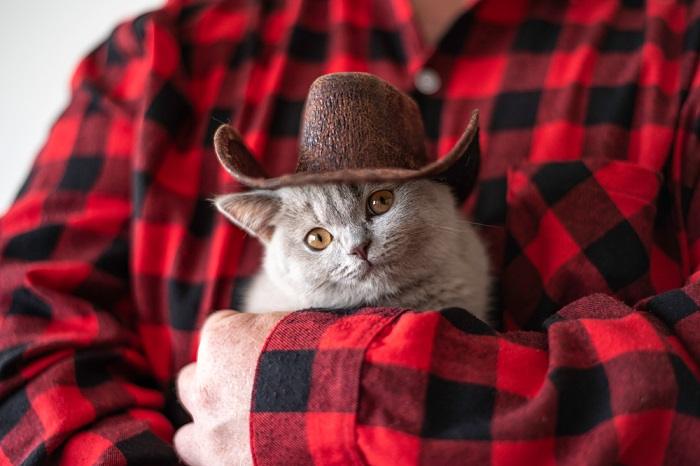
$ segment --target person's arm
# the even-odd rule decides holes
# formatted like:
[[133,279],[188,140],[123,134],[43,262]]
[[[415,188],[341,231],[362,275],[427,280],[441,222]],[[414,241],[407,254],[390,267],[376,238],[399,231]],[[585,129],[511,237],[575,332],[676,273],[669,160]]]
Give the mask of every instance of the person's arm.
[[308,311],[289,315],[273,330],[259,360],[251,410],[252,448],[255,464],[500,464],[580,464],[693,464],[700,460],[700,329],[700,284],[656,296],[637,311],[605,295],[590,296],[568,305],[549,321],[546,333],[524,332],[497,333],[465,311],[417,312],[368,309],[347,315]]
[[546,321],[543,332],[495,332],[465,311],[455,309],[430,312],[370,309],[348,314],[307,311],[289,315],[274,328],[259,359],[251,406],[251,448],[256,465],[291,464],[370,464],[374,465],[447,464],[580,464],[687,465],[700,463],[700,216],[700,145],[696,122],[700,121],[700,72],[696,75],[679,119],[668,184],[683,208],[673,213],[685,225],[681,236],[688,285],[646,299],[631,307],[605,294],[586,296],[566,306]]
[[16,201],[0,221],[0,464],[173,464],[178,461],[170,444],[173,428],[162,412],[165,398],[141,347],[129,282],[132,151],[135,137],[135,112],[148,64],[143,34],[149,30],[148,16],[118,27],[109,38],[82,62],[73,77],[71,102],[54,125]]

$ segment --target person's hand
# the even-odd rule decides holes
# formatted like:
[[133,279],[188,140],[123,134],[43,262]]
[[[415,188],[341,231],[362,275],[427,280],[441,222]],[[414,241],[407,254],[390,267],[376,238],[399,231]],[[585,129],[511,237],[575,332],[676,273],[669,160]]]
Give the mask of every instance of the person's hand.
[[182,459],[191,466],[208,465],[252,465],[249,436],[249,422],[251,399],[257,361],[267,337],[275,326],[288,313],[255,314],[220,311],[211,315],[206,321],[202,329],[197,361],[184,367],[178,375],[177,388],[180,401],[192,416],[193,422],[184,426],[177,431],[174,438],[175,449]]

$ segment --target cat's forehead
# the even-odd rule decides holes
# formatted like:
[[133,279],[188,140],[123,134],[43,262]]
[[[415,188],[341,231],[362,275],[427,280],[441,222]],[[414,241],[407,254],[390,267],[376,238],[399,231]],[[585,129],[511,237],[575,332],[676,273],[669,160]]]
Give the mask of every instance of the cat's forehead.
[[284,207],[288,214],[295,215],[313,215],[318,220],[331,221],[342,221],[357,210],[358,202],[364,199],[367,186],[359,185],[345,185],[327,184],[325,185],[313,185],[285,188],[281,192]]

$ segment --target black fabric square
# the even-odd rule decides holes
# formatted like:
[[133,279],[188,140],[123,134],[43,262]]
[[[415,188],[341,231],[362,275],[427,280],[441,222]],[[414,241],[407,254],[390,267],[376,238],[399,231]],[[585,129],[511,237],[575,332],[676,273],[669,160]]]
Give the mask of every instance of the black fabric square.
[[464,49],[467,35],[472,26],[473,18],[474,17],[471,11],[469,11],[458,18],[439,42],[437,49],[443,54],[456,57],[461,55]]
[[125,63],[125,57],[119,49],[117,42],[116,34],[112,33],[106,43],[107,49],[107,65],[121,65]]
[[695,376],[681,359],[675,355],[670,355],[672,365],[677,384],[678,390],[676,405],[676,409],[679,413],[683,413],[692,416],[696,418],[700,418],[700,384]]
[[442,99],[424,95],[416,91],[411,94],[417,104],[418,104],[427,138],[433,141],[437,141],[440,133],[440,128],[442,116],[443,103]]
[[700,19],[696,20],[688,27],[684,36],[684,43],[683,47],[684,51],[695,52],[700,49]]
[[[0,380],[7,379],[15,375],[18,371],[27,345],[23,344],[9,347],[1,351],[0,352]],[[2,438],[1,434],[0,438]]]
[[622,0],[622,3],[624,7],[629,8],[643,8],[645,5],[645,0]]
[[167,465],[181,464],[176,455],[173,448],[158,437],[152,431],[143,431],[143,432],[127,438],[116,443],[115,446],[123,456],[128,465]]
[[303,27],[297,26],[293,30],[289,45],[289,55],[294,58],[304,61],[311,62],[321,62],[325,60],[327,55],[328,41],[328,33],[313,31]]
[[127,279],[129,272],[129,244],[125,239],[117,238],[112,243],[102,254],[95,263],[95,267],[100,270],[108,273],[116,277]]
[[75,378],[77,385],[81,388],[85,388],[94,387],[109,381],[113,378],[109,370],[109,365],[119,359],[116,355],[104,350],[89,350],[76,352],[74,359],[74,366]]
[[557,40],[561,29],[560,25],[546,21],[537,19],[529,19],[518,30],[513,46],[513,50],[540,53],[550,52],[556,48]]
[[200,283],[196,284],[177,280],[171,278],[168,282],[168,305],[170,320],[173,327],[180,330],[193,330],[196,325],[200,303],[201,302],[204,285]]
[[89,94],[90,98],[84,114],[86,117],[93,114],[99,113],[103,110],[102,105],[102,91],[98,90],[95,86],[87,84],[82,84],[81,89],[85,90]]
[[302,112],[304,105],[304,101],[298,101],[288,100],[278,96],[275,101],[274,111],[272,115],[269,131],[271,136],[284,136],[295,137],[299,134],[300,128],[300,121]]
[[132,196],[133,212],[134,216],[138,218],[142,214],[146,196],[152,183],[152,177],[149,173],[141,171],[134,171],[132,178]]
[[213,108],[209,114],[208,124],[203,143],[205,147],[212,147],[214,135],[217,129],[222,125],[230,122],[232,112],[230,108],[220,108]]
[[175,138],[184,128],[189,121],[193,113],[193,109],[188,99],[169,81],[162,86],[159,92],[155,95],[146,112],[146,118],[160,124],[164,127],[171,137]]
[[647,251],[635,231],[627,221],[623,221],[615,227],[611,229],[585,249],[584,253],[603,276],[612,291],[617,291],[633,282],[648,272],[649,266],[649,259]]
[[540,330],[544,327],[545,328],[553,323],[550,319],[561,307],[558,303],[551,299],[546,292],[542,292],[541,297],[537,305],[525,326],[525,330]]
[[633,84],[622,86],[602,87],[598,86],[590,88],[589,100],[587,109],[585,122],[587,125],[600,124],[614,124],[619,125],[625,128],[629,128],[632,121],[637,91],[637,86]]
[[640,49],[644,42],[644,30],[620,30],[609,28],[606,33],[599,49],[604,52],[632,52]]
[[15,290],[12,294],[12,298],[9,311],[8,312],[9,315],[24,315],[49,319],[52,315],[51,308],[47,303],[26,287],[22,287]]
[[549,377],[558,392],[557,425],[556,431],[558,435],[578,435],[586,432],[612,417],[610,402],[609,383],[603,366],[596,366],[588,369],[556,368]]
[[244,302],[245,297],[251,282],[251,277],[236,277],[234,281],[233,290],[231,295],[231,299],[229,308],[235,310],[240,310],[243,308]]
[[552,206],[579,184],[591,176],[591,172],[582,162],[552,162],[544,165],[531,177],[542,196],[549,206]]
[[47,460],[48,458],[46,449],[44,444],[41,444],[35,448],[29,455],[21,464],[20,466],[38,466],[47,464]]
[[174,380],[169,383],[164,393],[164,406],[162,410],[175,429],[177,429],[182,426],[193,421],[192,417],[186,410],[178,398],[175,385],[176,385]]
[[26,414],[30,408],[30,404],[24,389],[18,388],[15,392],[3,397],[2,403],[0,403],[0,438],[4,438]]
[[465,333],[473,335],[493,335],[494,331],[490,326],[476,317],[465,309],[457,308],[446,308],[441,310],[440,311],[440,315],[452,324],[456,328]]
[[258,364],[258,371],[256,379],[256,390],[254,402],[254,412],[306,412],[308,402],[313,363],[315,356],[315,350],[297,350],[295,351],[270,351],[262,354]]
[[508,265],[517,258],[522,257],[522,249],[520,245],[513,235],[510,232],[506,231],[506,235],[504,253],[504,265]]
[[28,261],[39,261],[49,258],[52,254],[59,240],[64,228],[62,225],[45,225],[25,233],[20,234],[12,238],[7,244],[3,252],[4,257],[10,259],[18,259]]
[[421,434],[424,438],[476,440],[489,440],[491,436],[491,422],[495,400],[495,389],[487,386],[467,383],[455,382],[431,375],[428,384],[425,406],[425,416]]
[[534,126],[536,119],[541,95],[541,91],[537,90],[536,91],[506,92],[498,95],[492,117],[490,126],[492,130],[498,130],[524,128],[530,128]]
[[253,31],[249,31],[237,46],[228,63],[228,67],[231,69],[236,69],[253,58],[259,55],[262,51],[263,45],[259,34]]
[[664,321],[668,325],[672,327],[681,320],[698,311],[700,308],[686,293],[681,290],[676,289],[657,295],[648,302],[648,310]]
[[59,184],[59,189],[64,190],[73,190],[83,192],[89,192],[93,187],[101,174],[104,163],[103,157],[94,156],[94,157],[73,156],[69,159],[63,176]]
[[507,182],[505,177],[479,181],[476,203],[472,217],[475,222],[487,225],[504,225],[506,216],[506,204]]
[[193,236],[201,238],[208,237],[211,233],[213,228],[215,216],[215,208],[211,202],[206,199],[198,198],[195,203],[194,209],[192,215],[188,228],[188,230]]
[[143,43],[145,36],[146,23],[150,20],[151,13],[146,13],[136,17],[131,23],[132,31],[136,38],[138,43]]
[[407,60],[400,34],[396,31],[392,31],[377,29],[371,29],[370,34],[369,51],[371,60],[386,60],[404,64]]

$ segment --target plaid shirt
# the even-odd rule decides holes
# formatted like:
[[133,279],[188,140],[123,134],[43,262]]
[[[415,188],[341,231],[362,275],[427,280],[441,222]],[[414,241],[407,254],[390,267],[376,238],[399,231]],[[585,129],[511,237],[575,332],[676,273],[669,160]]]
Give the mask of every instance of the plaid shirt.
[[[364,309],[354,312],[301,312],[290,315],[273,332],[259,361],[250,425],[257,464],[548,464],[684,465],[700,463],[700,224],[700,3],[653,0],[540,1],[484,0],[465,10],[435,48],[422,44],[408,0],[172,1],[161,9],[122,24],[79,65],[72,82],[73,99],[53,127],[19,195],[0,223],[0,464],[167,464],[177,462],[170,444],[173,429],[184,421],[171,390],[174,373],[196,355],[197,329],[212,309],[237,308],[246,278],[255,272],[262,248],[214,212],[208,200],[212,195],[240,189],[218,164],[211,148],[212,132],[223,120],[232,122],[273,176],[294,169],[300,113],[309,84],[322,73],[345,70],[371,71],[413,95],[421,107],[432,153],[444,154],[458,138],[473,107],[481,109],[483,161],[479,189],[464,208],[484,227],[497,283],[493,304],[504,325],[496,332],[459,308],[419,313],[400,309]],[[433,94],[419,92],[425,87],[426,68],[432,71]]]

